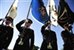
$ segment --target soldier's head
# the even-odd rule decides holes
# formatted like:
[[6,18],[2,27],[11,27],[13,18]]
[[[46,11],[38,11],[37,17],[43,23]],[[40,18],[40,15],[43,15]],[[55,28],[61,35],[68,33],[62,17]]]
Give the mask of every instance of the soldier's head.
[[30,27],[33,22],[31,19],[27,19],[25,22],[25,27],[28,28]]
[[6,19],[5,24],[8,25],[13,22],[13,19],[10,17],[6,17]]

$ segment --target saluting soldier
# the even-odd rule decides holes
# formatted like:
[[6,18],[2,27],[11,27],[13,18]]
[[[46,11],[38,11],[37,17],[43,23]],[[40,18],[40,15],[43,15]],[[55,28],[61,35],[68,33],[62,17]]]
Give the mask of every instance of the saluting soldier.
[[[43,38],[43,40],[40,50],[58,50],[57,46],[57,42],[56,33],[49,28],[47,27],[50,27],[51,23],[50,25],[50,21],[47,22],[47,23],[42,26],[41,31]],[[46,30],[46,28],[47,28],[47,29]]]
[[65,31],[64,29],[61,33],[62,38],[64,42],[64,46],[63,44],[64,47],[63,50],[74,50],[74,34],[73,34],[69,31],[73,28],[70,26],[68,25],[70,24],[65,24],[64,27]]
[[13,29],[12,25],[13,19],[10,17],[6,17],[6,18],[5,22],[4,20],[5,24],[6,25],[2,24],[0,26],[0,48],[3,49],[7,50],[8,47],[12,39],[13,35]]
[[[28,20],[23,20],[16,25],[16,27],[20,33],[20,34],[17,40],[13,50],[32,50],[34,45],[34,29],[33,31],[30,27],[32,23],[33,23],[31,19],[26,19]],[[24,23],[25,22],[24,26],[20,26]]]

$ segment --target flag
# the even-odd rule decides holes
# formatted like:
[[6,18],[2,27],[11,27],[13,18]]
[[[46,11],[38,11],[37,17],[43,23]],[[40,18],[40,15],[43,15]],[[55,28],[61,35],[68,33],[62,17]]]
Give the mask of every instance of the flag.
[[47,13],[46,9],[42,0],[32,0],[32,14],[34,17],[35,18],[39,21],[39,22],[44,23],[49,20],[50,20],[50,19]]
[[[17,8],[18,0],[14,0],[14,1],[8,11],[5,17],[5,19],[7,19],[11,21],[11,25],[13,28],[13,21],[17,14]],[[3,20],[2,25],[4,22]]]
[[58,16],[57,10],[55,4],[54,0],[50,0],[49,7],[49,12],[51,24],[57,26],[58,24],[57,20]]
[[16,17],[17,13],[17,8],[18,0],[15,0],[13,4],[11,6],[6,17],[11,17],[13,19]]
[[58,17],[58,21],[59,25],[63,27],[64,25],[68,23],[69,24],[73,24],[74,22],[74,14],[71,10],[67,2],[65,1],[60,0],[62,1],[59,2],[58,11],[58,15],[59,13]]

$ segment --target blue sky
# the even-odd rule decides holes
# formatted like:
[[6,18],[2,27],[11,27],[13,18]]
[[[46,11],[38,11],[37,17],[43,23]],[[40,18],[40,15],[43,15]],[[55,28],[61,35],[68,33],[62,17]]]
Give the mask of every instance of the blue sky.
[[[17,15],[16,18],[14,19],[14,35],[13,35],[13,38],[11,44],[9,45],[9,47],[8,47],[9,49],[13,49],[16,39],[18,38],[18,34],[20,33],[17,30],[15,26],[17,23],[26,18],[31,1],[31,0],[19,0],[19,3],[18,3]],[[31,11],[30,11],[29,18],[33,20],[33,24],[31,25],[31,28],[34,30],[34,33],[35,33],[35,43],[34,43],[35,45],[40,47],[42,42],[42,35],[40,31],[41,30],[41,27],[43,24],[40,23],[40,22],[37,21],[32,15]],[[0,18],[4,18],[7,12],[7,13],[12,3],[13,3],[14,0],[0,0]],[[61,37],[61,32],[63,30],[62,27],[60,27],[59,25],[57,27],[51,26],[51,29],[56,32],[56,35],[57,35],[57,43],[58,43],[58,48],[60,50],[63,48],[63,41]],[[68,3],[71,9],[74,12],[74,6],[73,5],[74,5],[74,3],[73,4],[74,0],[67,0]],[[56,6],[58,6],[58,2],[59,2],[59,0],[55,0],[56,3]],[[74,31],[74,25],[73,25],[73,31]],[[47,1],[47,0],[46,1]],[[47,2],[46,2],[47,3]]]

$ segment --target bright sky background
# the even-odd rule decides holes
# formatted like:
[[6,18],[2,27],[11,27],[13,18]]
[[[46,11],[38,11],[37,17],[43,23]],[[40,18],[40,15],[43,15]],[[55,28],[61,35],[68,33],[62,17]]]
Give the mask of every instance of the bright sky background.
[[[28,11],[31,1],[32,0],[19,0],[17,12],[17,15],[15,19],[14,20],[14,33],[12,41],[8,48],[11,49],[13,49],[15,42],[18,37],[19,32],[17,30],[15,26],[17,23],[26,18]],[[40,47],[42,42],[42,35],[40,29],[41,31],[41,26],[43,25],[39,22],[32,16],[31,12],[30,10],[29,18],[33,20],[33,23],[31,27],[34,31],[35,35],[35,44],[34,42],[35,45]],[[0,18],[4,18],[10,7],[14,0],[0,0]],[[61,32],[63,29],[58,25],[57,27],[51,26],[51,29],[56,32],[57,37],[58,49],[61,50],[63,47],[63,41],[61,37]],[[70,1],[72,0],[67,0],[68,3],[72,11],[74,12],[74,2],[73,4],[74,0]],[[58,4],[59,0],[57,0],[55,1],[57,6],[58,6]],[[73,32],[74,30],[74,24],[73,26]],[[48,0],[46,0],[46,1],[47,1]]]

